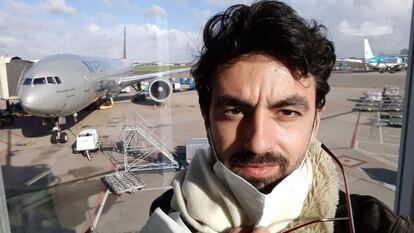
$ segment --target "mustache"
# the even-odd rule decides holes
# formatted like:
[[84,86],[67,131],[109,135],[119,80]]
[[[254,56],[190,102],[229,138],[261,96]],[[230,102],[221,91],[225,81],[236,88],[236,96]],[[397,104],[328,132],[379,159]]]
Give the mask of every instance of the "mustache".
[[289,160],[283,154],[276,152],[267,152],[259,154],[254,153],[250,151],[238,151],[234,153],[233,153],[228,162],[230,166],[244,165],[255,164],[272,164],[277,165],[281,167],[289,167]]

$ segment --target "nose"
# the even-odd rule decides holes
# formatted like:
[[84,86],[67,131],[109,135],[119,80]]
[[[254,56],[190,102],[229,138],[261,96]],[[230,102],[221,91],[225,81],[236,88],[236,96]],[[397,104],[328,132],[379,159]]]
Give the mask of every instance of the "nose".
[[20,90],[19,95],[20,103],[24,111],[33,115],[38,116],[43,116],[45,115],[44,111],[44,107],[48,104],[42,103],[41,96],[35,93],[36,92],[29,87],[25,87]]
[[24,110],[29,113],[32,113],[32,111],[36,105],[36,96],[27,88],[22,88],[22,91],[21,89],[19,95],[20,103],[21,105]]
[[247,120],[245,126],[245,130],[244,147],[254,153],[258,154],[266,152],[272,150],[274,141],[276,133],[274,128],[273,130],[274,124],[273,120],[270,115],[263,110],[256,110]]

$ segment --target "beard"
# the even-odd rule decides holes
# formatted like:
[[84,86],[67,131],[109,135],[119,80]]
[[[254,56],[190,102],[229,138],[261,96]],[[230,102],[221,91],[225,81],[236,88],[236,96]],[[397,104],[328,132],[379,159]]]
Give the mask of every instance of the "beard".
[[[281,153],[277,152],[268,152],[260,154],[256,154],[250,151],[239,151],[232,154],[226,165],[230,170],[244,179],[252,185],[262,193],[270,193],[273,188],[294,170],[300,163],[300,158],[291,165],[286,156]],[[257,165],[261,165],[263,164],[270,165],[278,167],[278,172],[267,177],[251,177],[243,174],[239,168],[240,166]]]

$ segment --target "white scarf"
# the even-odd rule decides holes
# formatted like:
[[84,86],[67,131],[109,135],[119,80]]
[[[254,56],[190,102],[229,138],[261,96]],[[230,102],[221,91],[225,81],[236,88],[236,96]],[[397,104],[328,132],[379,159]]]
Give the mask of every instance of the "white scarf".
[[209,150],[200,150],[193,159],[187,171],[179,174],[173,181],[173,187],[175,191],[171,205],[173,209],[181,212],[181,217],[189,224],[197,230],[203,232],[222,232],[230,228],[239,226],[256,225],[268,227],[271,232],[276,232],[284,228],[301,213],[303,203],[307,195],[309,187],[312,181],[312,170],[309,162],[305,162],[303,166],[293,172],[274,188],[270,194],[264,195],[243,179],[231,172],[221,163],[215,163],[212,155]]
[[[200,151],[194,158],[189,167],[178,174],[172,183],[174,190],[174,195],[171,202],[172,212],[167,215],[162,212],[159,208],[153,213],[141,232],[146,233],[158,233],[162,232],[185,233],[183,232],[191,233],[190,229],[201,232],[221,232],[232,227],[257,225],[261,225],[267,217],[272,215],[264,214],[260,220],[251,220],[227,186],[220,181],[213,170],[214,160],[208,151]],[[305,222],[323,217],[329,218],[334,216],[338,200],[338,178],[335,165],[329,155],[321,149],[319,142],[313,142],[310,147],[306,163],[307,167],[312,167],[312,183],[300,214],[297,218],[288,225],[285,229],[290,229]],[[333,232],[333,222],[325,222],[323,223],[313,224],[297,230],[297,232],[310,233]],[[275,223],[271,223],[269,228],[270,232],[277,232],[273,226],[279,225],[275,219]],[[266,206],[273,208],[273,203],[265,203]]]

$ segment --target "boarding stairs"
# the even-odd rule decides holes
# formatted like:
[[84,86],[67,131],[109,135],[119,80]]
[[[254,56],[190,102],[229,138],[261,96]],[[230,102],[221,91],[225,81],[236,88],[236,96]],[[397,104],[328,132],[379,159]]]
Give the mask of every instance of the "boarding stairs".
[[[113,192],[119,195],[126,192],[131,193],[143,188],[146,185],[133,173],[139,171],[161,169],[175,169],[179,168],[179,164],[175,159],[174,154],[169,151],[169,146],[159,137],[155,131],[155,127],[151,126],[144,118],[139,115],[137,115],[135,119],[135,123],[131,125],[126,124],[124,119],[124,125],[119,139],[118,148],[123,154],[124,169],[115,172],[105,176],[103,180]],[[158,157],[154,159],[154,152],[158,152]]]
[[[122,137],[124,157],[124,167],[125,171],[136,171],[160,169],[178,168],[178,164],[174,157],[173,153],[169,151],[168,146],[154,131],[152,126],[144,119],[141,116],[137,115],[138,119],[133,126],[125,125],[122,131]],[[149,156],[154,152],[159,152],[167,161],[163,159],[151,162]],[[135,160],[131,162],[127,160],[130,155],[135,156]]]

